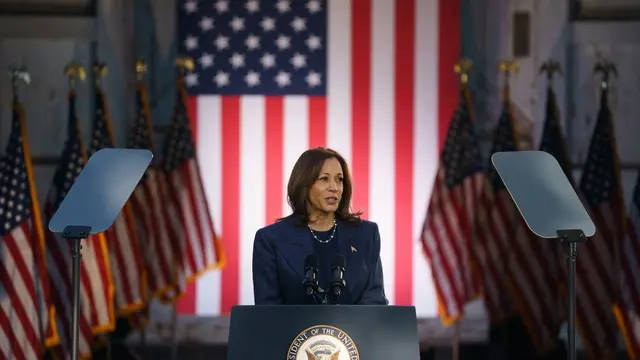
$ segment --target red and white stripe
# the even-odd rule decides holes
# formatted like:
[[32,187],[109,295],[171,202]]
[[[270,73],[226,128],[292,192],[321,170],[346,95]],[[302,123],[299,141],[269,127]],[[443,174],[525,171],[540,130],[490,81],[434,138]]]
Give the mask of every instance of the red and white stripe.
[[[0,164],[0,178],[3,183],[4,191],[0,199],[8,204],[20,204],[25,198],[16,199],[17,195],[25,195],[30,197],[31,212],[29,218],[17,219],[18,214],[25,215],[24,210],[12,211],[12,206],[3,206],[0,210],[13,212],[2,214],[4,219],[17,220],[17,226],[12,229],[6,229],[0,237],[0,295],[0,358],[4,359],[29,360],[42,358],[43,348],[55,345],[60,341],[55,325],[44,256],[44,236],[39,206],[27,138],[21,138],[22,149],[8,149],[7,153],[22,156],[22,159],[4,156],[5,165]],[[18,100],[13,102],[13,115],[18,124],[13,123],[12,131],[25,134],[24,111]],[[17,164],[24,162],[25,173],[12,173],[6,164],[13,161]],[[14,186],[16,180],[26,181],[25,193],[17,192]]]
[[429,206],[427,219],[422,240],[424,244],[424,250],[430,260],[434,281],[438,296],[438,305],[440,317],[445,324],[449,324],[457,320],[463,315],[465,306],[479,295],[481,289],[472,264],[471,245],[471,237],[478,199],[484,179],[484,174],[479,172],[469,177],[460,185],[451,189],[446,188],[445,165],[441,164],[438,172]]
[[521,215],[513,205],[517,218],[514,222],[516,229],[516,236],[511,238],[512,255],[510,256],[509,273],[510,288],[515,297],[517,307],[533,343],[541,354],[557,350],[557,335],[565,316],[565,309],[559,289],[559,259],[557,255],[561,251],[559,243],[538,237],[531,232]]
[[234,304],[253,304],[251,265],[253,239],[257,230],[289,212],[286,200],[286,184],[291,170],[299,155],[309,147],[326,146],[339,151],[350,164],[355,184],[353,202],[355,208],[363,210],[365,217],[378,223],[382,239],[381,255],[384,268],[385,289],[392,304],[414,304],[420,317],[437,315],[436,297],[429,268],[423,254],[419,238],[438,164],[439,151],[459,98],[458,81],[452,67],[459,57],[460,39],[460,0],[416,0],[410,1],[328,0],[328,93],[326,97],[203,96],[190,98],[188,107],[197,141],[202,177],[215,222],[220,225],[220,234],[227,259],[226,267],[221,271],[210,272],[199,278],[179,304],[179,312],[206,315],[228,313]]
[[139,241],[136,235],[131,211],[132,207],[130,202],[128,202],[115,220],[112,226],[104,233],[109,251],[110,266],[113,278],[113,282],[115,287],[115,306],[116,316],[125,315],[129,314],[143,307],[145,303],[146,283],[142,283],[146,278]]
[[165,203],[161,195],[159,182],[161,178],[157,169],[148,169],[145,178],[135,189],[131,198],[132,207],[137,221],[140,238],[145,240],[144,256],[147,270],[149,291],[151,296],[156,297],[163,295],[175,286],[177,255],[180,248],[171,239],[177,237],[173,234],[174,228],[170,226],[171,222],[167,213]]
[[601,101],[597,119],[582,174],[578,193],[596,227],[596,232],[585,244],[578,246],[578,260],[576,264],[576,316],[580,334],[590,358],[605,359],[616,357],[618,350],[618,340],[619,328],[614,315],[616,306],[621,301],[620,284],[621,245],[626,235],[625,223],[627,216],[619,167],[620,160],[615,140],[615,131],[611,113],[607,101],[608,91],[603,87],[600,97]]
[[[81,308],[79,322],[79,354],[83,356],[90,356],[93,335],[110,331],[114,329],[114,289],[109,268],[108,249],[103,235],[93,235],[82,242],[81,283]],[[48,270],[51,283],[51,288],[60,339],[60,345],[53,351],[65,359],[70,355],[72,335],[71,328],[72,304],[72,271],[71,242],[48,231],[46,240],[47,246]],[[49,220],[53,214],[49,206],[45,214]]]
[[[183,281],[189,282],[195,279],[208,270],[216,269],[224,264],[224,252],[220,245],[220,241],[214,226],[210,206],[207,202],[208,198],[205,192],[197,159],[188,159],[171,172],[163,173],[163,179],[160,184],[162,198],[169,199],[165,205],[170,218],[179,219],[179,223],[172,222],[176,233],[184,235],[179,238],[180,254],[179,259],[178,288],[180,288]],[[173,296],[170,291],[166,296]]]
[[476,229],[472,255],[482,273],[483,300],[491,323],[497,323],[505,320],[515,313],[516,307],[515,303],[508,293],[509,286],[507,276],[509,268],[508,254],[504,243],[509,244],[512,236],[508,236],[515,233],[509,230],[510,226],[516,219],[513,209],[505,208],[503,204],[509,204],[509,194],[505,191],[495,192],[487,177],[479,199],[479,205],[476,215]]
[[[131,197],[132,215],[136,224],[139,239],[144,239],[141,243],[147,278],[147,284],[150,297],[158,297],[168,300],[172,299],[170,292],[177,294],[176,290],[178,258],[180,251],[177,232],[179,228],[179,222],[177,218],[172,218],[169,214],[170,207],[162,190],[166,185],[165,174],[154,167],[150,167],[146,172],[144,177],[135,189]],[[151,124],[147,90],[142,81],[137,83],[137,95],[138,99],[136,112],[138,116],[134,121],[130,138],[134,142],[128,146],[136,148],[143,146],[149,146],[149,151],[154,149],[154,134]],[[132,318],[136,324],[142,324],[146,315],[145,311]]]
[[556,277],[549,271],[558,267],[549,267],[545,241],[534,237],[515,206],[511,197],[506,189],[493,189],[488,178],[480,201],[481,207],[477,210],[478,226],[477,236],[479,241],[473,254],[481,265],[483,274],[484,302],[492,324],[497,324],[517,314],[521,316],[534,344],[541,353],[554,350],[556,346],[556,336],[559,326],[558,310],[560,306]]
[[[638,235],[640,234],[640,210],[638,200],[634,199],[631,204],[631,208],[629,212],[629,219],[627,222],[627,233],[620,252],[621,260],[620,282],[621,288],[621,303],[614,310],[620,328],[625,340],[629,357],[634,360],[640,358],[640,276],[640,239]],[[634,196],[640,189],[635,189]],[[640,186],[640,182],[636,186]]]
[[[79,356],[91,356],[93,335],[110,331],[115,328],[114,307],[114,287],[109,262],[107,245],[103,234],[90,236],[82,241],[81,282],[81,308],[79,322]],[[46,235],[46,243],[47,269],[50,281],[52,298],[54,303],[56,319],[61,344],[53,349],[60,358],[67,359],[70,355],[72,335],[71,328],[72,304],[72,269],[71,242],[47,230]],[[46,223],[50,220],[54,213],[52,205],[59,195],[55,187],[49,193],[45,211]]]
[[[134,223],[131,203],[127,202],[110,227],[104,233],[109,252],[110,265],[115,291],[115,306],[116,316],[125,315],[144,307],[146,287],[145,281],[146,275],[141,250]],[[105,96],[101,89],[97,89],[97,96],[102,103],[102,108],[105,114],[103,119],[96,117],[94,126],[93,143],[102,144],[105,136],[109,138],[111,144],[115,143],[111,121],[109,117]],[[100,126],[99,122],[104,120],[105,124],[104,128]],[[104,129],[106,134],[99,133]]]
[[[594,358],[608,358],[617,352],[617,335],[619,330],[612,310],[618,298],[619,292],[618,284],[619,280],[618,264],[616,260],[616,247],[620,246],[620,242],[624,237],[624,232],[621,226],[623,214],[619,213],[621,208],[615,201],[606,201],[595,207],[586,207],[596,226],[597,232],[583,245],[578,246],[578,259],[576,263],[576,315],[580,336],[590,356]],[[566,279],[566,265],[563,271]],[[584,205],[589,203],[583,199]]]
[[0,298],[0,358],[7,359],[40,359],[42,355],[42,348],[45,342],[50,344],[57,341],[57,332],[50,327],[55,325],[51,316],[50,310],[45,301],[45,284],[41,281],[46,278],[42,248],[43,243],[34,227],[33,219],[27,219],[12,231],[0,238],[0,245],[3,249],[0,259],[0,290],[3,294]]
[[[556,279],[557,275],[551,272],[558,267],[549,265],[548,251],[544,240],[535,238],[528,228],[506,188],[494,188],[491,178],[487,177],[477,213],[478,222],[477,241],[473,254],[480,265],[483,277],[485,305],[492,324],[497,324],[517,314],[522,318],[534,344],[541,353],[556,349],[556,336],[559,326],[558,312],[560,305]],[[500,131],[513,132],[513,117],[508,113],[509,118],[506,123],[502,117],[497,127],[505,126],[509,129],[496,128],[494,142],[507,140],[499,138]],[[514,138],[515,148],[520,148],[514,133]],[[505,88],[505,95],[508,99],[509,88]],[[505,145],[497,143],[498,148]],[[511,112],[510,108],[502,110]]]
[[614,319],[611,315],[611,310],[617,298],[616,265],[614,258],[614,247],[619,245],[607,239],[622,239],[624,235],[621,230],[618,211],[612,208],[618,208],[611,203],[604,203],[598,208],[589,209],[598,230],[583,249],[579,249],[579,260],[576,264],[577,268],[576,294],[577,302],[577,317],[580,324],[580,334],[590,352],[598,356],[603,356],[617,350],[617,340],[610,337],[616,336],[618,331]]

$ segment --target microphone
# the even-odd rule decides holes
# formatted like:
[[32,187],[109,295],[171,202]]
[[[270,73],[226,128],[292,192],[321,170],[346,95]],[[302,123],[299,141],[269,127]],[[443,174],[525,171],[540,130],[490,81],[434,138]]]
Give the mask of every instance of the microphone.
[[303,282],[303,286],[305,290],[305,294],[308,296],[312,296],[315,300],[315,293],[318,289],[318,283],[317,276],[319,264],[318,259],[313,255],[306,256],[304,269],[305,275]]
[[344,290],[346,286],[346,282],[343,277],[344,275],[346,264],[345,258],[341,255],[338,254],[333,256],[332,262],[332,266],[333,280],[331,284],[331,290],[336,300],[341,295]]

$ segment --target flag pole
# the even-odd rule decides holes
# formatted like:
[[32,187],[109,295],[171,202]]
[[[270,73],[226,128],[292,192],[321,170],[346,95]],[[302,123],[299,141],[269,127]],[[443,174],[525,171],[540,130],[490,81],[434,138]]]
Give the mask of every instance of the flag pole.
[[[473,66],[473,62],[469,59],[463,56],[454,66],[454,72],[460,75],[460,85],[463,90],[467,90],[468,86],[468,75],[471,70]],[[459,360],[460,346],[460,319],[456,319],[453,325],[452,348],[452,360]]]
[[[547,80],[547,89],[548,93],[547,97],[547,106],[549,106],[549,102],[552,101],[553,93],[553,83],[554,75],[557,73],[563,76],[563,73],[559,62],[552,59],[549,59],[540,66],[539,73],[541,74],[545,73]],[[566,297],[566,290],[560,285],[558,285],[560,295],[556,299],[556,304],[558,309],[562,309],[564,302],[563,297]],[[569,319],[564,319],[567,315],[559,312],[554,315],[554,320],[561,324]],[[556,343],[556,348],[554,351],[564,347],[563,342],[558,339]],[[554,280],[557,284],[561,284],[561,280],[558,276],[558,274],[554,274]],[[548,118],[544,121],[550,121]],[[559,117],[555,119],[559,121]],[[573,182],[571,180],[572,185],[573,187]],[[542,143],[543,139],[540,140]]]
[[[519,66],[517,62],[508,60],[499,62],[499,71],[504,73],[504,77],[503,98],[506,101],[510,101],[510,80],[513,73],[517,73]],[[508,107],[511,107],[510,103]]]
[[[499,72],[504,74],[504,83],[502,93],[502,100],[508,108],[508,121],[511,122],[511,127],[515,141],[515,146],[518,150],[520,147],[516,134],[514,120],[512,114],[512,107],[510,95],[510,81],[513,74],[519,70],[519,66],[517,62],[513,60],[504,60],[499,62],[498,68]],[[509,344],[512,340],[514,336],[511,332],[513,316],[506,315],[504,322],[500,327],[500,331],[503,335],[502,346],[505,356],[509,357],[511,352]],[[508,274],[510,266],[514,256],[512,247],[511,249],[506,249],[505,260],[501,267],[502,272],[504,275]],[[505,297],[501,297],[501,303],[506,300]],[[515,319],[519,317],[517,309]],[[521,215],[517,214],[515,215],[518,217]],[[521,335],[515,335],[517,337]]]
[[[100,63],[96,61],[91,69],[93,74],[94,85],[95,91],[100,91],[98,90],[102,84],[102,79],[107,73],[107,68],[104,63]],[[112,356],[111,357],[112,351],[112,342],[110,333],[101,336],[104,340],[106,359],[111,360]]]
[[[77,360],[79,357],[79,327],[80,305],[80,297],[81,265],[80,260],[81,238],[77,237],[73,238],[72,253],[73,260],[72,267],[72,286],[73,290],[72,307],[72,322],[71,326],[72,332],[72,341],[71,356],[72,360]],[[77,79],[84,81],[86,74],[83,67],[79,65],[70,65],[66,67],[65,72],[69,80],[69,85],[70,91],[75,92]]]
[[460,344],[460,320],[458,320],[454,323],[453,327],[454,333],[453,332],[452,347],[452,360],[459,360]]
[[[140,344],[141,350],[144,355],[143,358],[148,360],[148,356],[147,337],[147,323],[140,328]],[[142,82],[147,69],[146,65],[143,59],[139,58],[136,62],[135,66],[136,78],[137,82]],[[144,247],[143,251],[144,257],[145,259],[147,255],[146,242],[142,241],[141,240],[140,245]],[[147,281],[146,288],[147,296],[150,292],[150,286]],[[145,306],[150,307],[150,298]]]
[[[178,321],[177,306],[177,302],[174,300],[173,304],[171,324],[172,352],[171,356],[172,360],[177,360],[178,351],[177,326]],[[192,71],[194,68],[194,63],[192,59],[184,56],[178,56],[175,63],[178,70],[178,79],[181,80],[177,82],[177,87],[181,86],[181,81],[186,71]],[[180,87],[175,90],[180,92]]]

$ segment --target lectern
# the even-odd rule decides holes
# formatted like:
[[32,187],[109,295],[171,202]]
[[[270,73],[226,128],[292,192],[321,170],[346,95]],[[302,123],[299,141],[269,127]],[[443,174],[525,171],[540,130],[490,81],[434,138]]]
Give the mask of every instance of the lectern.
[[63,238],[73,241],[72,252],[73,259],[72,272],[73,295],[72,314],[72,360],[77,360],[78,356],[80,301],[80,258],[81,240],[92,234],[97,234],[105,231],[112,225],[150,164],[153,157],[151,151],[144,149],[127,149],[107,148],[98,151],[92,155],[56,211],[49,223],[49,229],[54,233],[59,233]]
[[411,306],[353,305],[262,305],[260,306],[236,306],[232,307],[227,360],[265,359],[282,360],[387,360],[392,359],[419,360],[419,343],[415,308]]
[[576,332],[575,313],[575,288],[577,245],[595,234],[596,229],[594,224],[557,160],[549,153],[542,151],[518,151],[514,152],[498,152],[491,155],[492,162],[530,230],[541,238],[559,239],[562,244],[566,244],[568,248],[567,264],[568,268],[568,359],[576,360],[575,336]]

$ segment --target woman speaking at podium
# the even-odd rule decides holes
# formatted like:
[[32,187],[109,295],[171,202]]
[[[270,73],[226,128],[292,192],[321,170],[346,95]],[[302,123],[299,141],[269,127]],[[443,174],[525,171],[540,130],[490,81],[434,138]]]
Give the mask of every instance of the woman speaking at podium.
[[343,304],[388,305],[383,286],[383,273],[380,255],[380,236],[377,224],[360,218],[358,213],[350,212],[350,204],[353,188],[348,167],[343,157],[331,149],[315,148],[306,151],[300,156],[292,170],[287,187],[288,201],[293,213],[256,232],[253,250],[253,284],[255,305],[294,304]]

